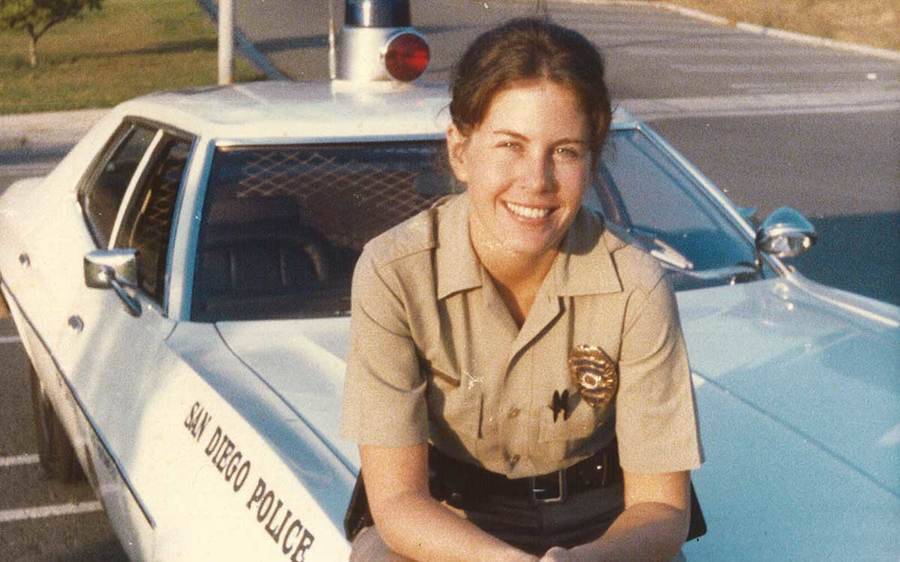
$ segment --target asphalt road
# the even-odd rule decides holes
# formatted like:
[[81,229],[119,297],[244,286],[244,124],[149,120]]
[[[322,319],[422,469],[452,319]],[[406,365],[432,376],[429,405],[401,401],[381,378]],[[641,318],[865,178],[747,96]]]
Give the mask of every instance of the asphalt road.
[[[645,117],[740,205],[758,207],[763,214],[784,204],[796,207],[812,219],[822,235],[818,247],[795,262],[804,274],[829,284],[900,304],[900,285],[895,282],[900,266],[900,63],[794,43],[713,25],[654,9],[550,3],[550,13],[556,20],[581,30],[606,51],[611,92],[624,106]],[[62,485],[46,481],[36,463],[25,355],[9,321],[0,319],[0,468],[0,560],[122,560],[125,556],[86,484]],[[251,0],[236,0],[238,25],[282,72],[297,79],[319,79],[327,76],[327,3],[266,0],[263,11]],[[427,34],[435,56],[427,80],[444,80],[464,44],[487,26],[507,18],[534,13],[533,3],[457,2],[413,2],[413,21]],[[0,151],[0,193],[16,178],[43,173],[64,155],[64,147],[46,152]],[[35,513],[24,509],[38,506],[55,508]]]

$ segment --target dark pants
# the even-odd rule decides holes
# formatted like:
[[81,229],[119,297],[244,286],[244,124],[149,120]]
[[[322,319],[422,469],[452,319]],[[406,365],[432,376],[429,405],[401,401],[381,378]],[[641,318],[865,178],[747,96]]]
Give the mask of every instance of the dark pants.
[[602,535],[624,509],[622,481],[618,481],[607,486],[571,495],[561,502],[549,503],[535,503],[527,499],[513,500],[507,498],[486,496],[475,505],[454,505],[453,501],[447,501],[450,505],[463,510],[470,521],[483,530],[527,552],[540,556],[553,546],[570,547],[592,541]]

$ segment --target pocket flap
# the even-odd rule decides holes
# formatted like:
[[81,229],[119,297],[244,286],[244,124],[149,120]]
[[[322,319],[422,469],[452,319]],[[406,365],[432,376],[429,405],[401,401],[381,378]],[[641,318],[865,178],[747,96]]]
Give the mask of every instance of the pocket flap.
[[542,415],[540,422],[538,441],[542,442],[559,441],[577,441],[591,436],[603,425],[606,420],[609,409],[602,412],[592,407],[579,397],[576,390],[574,399],[570,397],[570,405],[574,402],[575,406],[566,420],[561,410],[554,421],[553,409],[548,407]]

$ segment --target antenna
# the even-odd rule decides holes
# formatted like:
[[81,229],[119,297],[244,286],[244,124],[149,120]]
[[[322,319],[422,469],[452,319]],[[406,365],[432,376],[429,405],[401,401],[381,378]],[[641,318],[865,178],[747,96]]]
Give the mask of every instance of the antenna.
[[337,56],[335,42],[335,28],[333,0],[328,0],[329,18],[328,40],[329,48],[328,54],[329,70],[329,76],[331,80],[336,79],[337,71]]

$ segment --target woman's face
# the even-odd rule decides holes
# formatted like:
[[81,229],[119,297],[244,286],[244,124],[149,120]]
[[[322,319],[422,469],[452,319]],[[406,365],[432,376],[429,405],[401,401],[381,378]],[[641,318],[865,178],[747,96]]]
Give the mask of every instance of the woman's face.
[[448,132],[448,146],[451,165],[458,180],[467,184],[471,203],[470,230],[475,249],[516,253],[527,259],[536,259],[555,251],[578,211],[592,168],[588,123],[575,94],[567,88],[547,80],[533,80],[519,83],[496,94],[483,121],[466,138],[452,124]]

